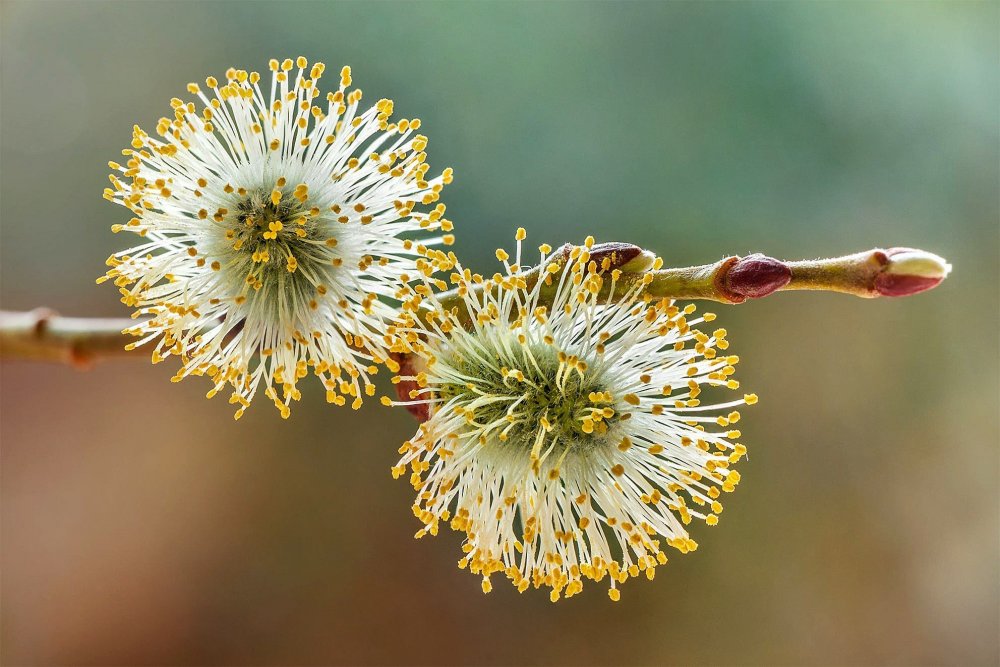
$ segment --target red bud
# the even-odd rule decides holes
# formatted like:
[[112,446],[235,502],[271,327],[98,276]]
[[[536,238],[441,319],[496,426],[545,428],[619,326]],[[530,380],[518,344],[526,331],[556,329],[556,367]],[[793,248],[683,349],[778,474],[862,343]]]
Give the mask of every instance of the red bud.
[[791,279],[791,270],[785,263],[759,253],[737,259],[723,277],[722,286],[726,293],[743,299],[764,297],[787,285]]

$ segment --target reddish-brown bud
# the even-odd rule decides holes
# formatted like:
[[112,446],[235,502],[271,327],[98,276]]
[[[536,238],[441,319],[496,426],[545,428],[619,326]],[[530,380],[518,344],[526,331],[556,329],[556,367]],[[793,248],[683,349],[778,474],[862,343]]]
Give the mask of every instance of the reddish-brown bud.
[[[423,361],[417,355],[392,353],[391,357],[400,367],[398,376],[415,376],[423,367]],[[400,402],[409,403],[414,400],[410,395],[410,391],[416,391],[420,389],[419,385],[415,380],[405,379],[395,384],[396,393]],[[421,424],[430,418],[430,405],[424,404],[409,404],[403,405]],[[420,369],[416,368],[419,364]]]
[[619,269],[623,271],[636,272],[644,271],[652,266],[655,256],[639,247],[631,244],[619,242],[608,242],[594,245],[589,250],[591,260],[595,261],[600,266],[605,258],[610,260],[609,270]]
[[721,285],[727,294],[743,299],[750,298],[759,298],[767,296],[788,284],[792,276],[790,268],[782,262],[762,254],[753,254],[746,257],[740,258],[725,272]]

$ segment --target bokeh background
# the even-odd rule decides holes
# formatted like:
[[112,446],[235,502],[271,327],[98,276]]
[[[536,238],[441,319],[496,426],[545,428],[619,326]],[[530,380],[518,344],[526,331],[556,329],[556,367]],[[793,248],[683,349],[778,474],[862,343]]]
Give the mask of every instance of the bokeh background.
[[2,370],[2,662],[12,665],[85,664],[998,664],[998,73],[1000,16],[997,3],[330,3],[4,2],[0,5],[2,73],[2,306],[12,310],[47,305],[67,314],[122,316],[115,289],[93,284],[107,255],[129,242],[108,229],[129,216],[101,199],[109,161],[129,142],[133,122],[150,129],[186,84],[234,66],[264,70],[268,58],[303,55],[337,69],[349,63],[368,100],[392,96],[399,115],[424,119],[432,167],[454,166],[457,180],[444,192],[463,261],[479,270],[494,270],[493,251],[524,225],[535,242],[580,241],[586,236],[639,243],[681,266],[757,250],[788,259],[847,253],[876,246],[909,245],[936,251],[955,263],[954,275],[936,291],[912,299],[868,301],[840,295],[796,293],[717,311],[742,359],[740,379],[762,399],[741,424],[752,455],[718,528],[697,527],[698,553],[674,556],[653,582],[630,582],[614,606],[600,584],[554,606],[542,591],[519,595],[504,583],[484,597],[478,579],[456,569],[460,540],[454,532],[416,542],[409,485],[389,478],[397,446],[415,428],[407,414],[371,402],[358,412],[326,406],[318,386],[309,386],[287,423],[262,402],[236,424],[224,399],[205,401],[206,381],[167,382],[174,369],[138,358],[106,362],[85,373],[55,365],[4,363]]

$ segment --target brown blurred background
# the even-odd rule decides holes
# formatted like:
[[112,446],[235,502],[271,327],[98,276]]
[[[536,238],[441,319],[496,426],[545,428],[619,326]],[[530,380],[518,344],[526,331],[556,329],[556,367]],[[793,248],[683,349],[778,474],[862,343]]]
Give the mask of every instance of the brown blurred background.
[[525,225],[534,241],[622,240],[642,244],[676,265],[709,262],[726,254],[760,251],[788,259],[847,253],[876,246],[910,245],[938,252],[955,263],[954,275],[936,291],[910,299],[869,301],[831,294],[786,294],[718,312],[742,361],[741,380],[762,398],[741,423],[751,457],[718,529],[697,528],[698,552],[674,556],[653,582],[630,582],[614,606],[600,584],[554,606],[540,591],[518,595],[505,583],[485,597],[476,578],[456,569],[460,539],[454,532],[416,542],[409,486],[389,478],[397,446],[415,427],[407,414],[371,403],[359,412],[329,407],[311,383],[288,423],[262,402],[236,424],[224,399],[204,400],[204,381],[170,384],[171,364],[152,367],[141,354],[81,372],[54,365],[10,363],[2,367],[2,659],[5,664],[491,664],[998,664],[998,650],[998,73],[1000,16],[996,2],[621,4],[419,3],[409,4],[5,2],[0,5],[2,74],[2,307],[11,310],[47,305],[67,314],[122,316],[114,288],[93,285],[107,255],[128,242],[108,229],[129,216],[101,199],[109,161],[129,142],[133,122],[150,129],[188,82],[235,67],[266,69],[267,58],[304,55],[336,69],[349,63],[368,100],[392,96],[400,115],[423,118],[433,167],[454,166],[458,178],[443,194],[458,232],[457,253],[477,270],[493,270],[492,251]]

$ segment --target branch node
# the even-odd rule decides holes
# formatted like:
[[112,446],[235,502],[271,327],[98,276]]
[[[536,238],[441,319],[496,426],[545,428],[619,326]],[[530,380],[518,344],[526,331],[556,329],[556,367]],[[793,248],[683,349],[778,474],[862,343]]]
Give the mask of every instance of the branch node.
[[46,307],[39,307],[30,311],[30,316],[35,319],[32,331],[33,336],[37,339],[42,339],[47,331],[51,319],[57,317],[58,313],[54,310]]

